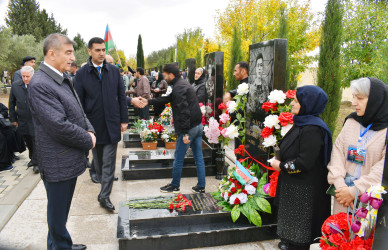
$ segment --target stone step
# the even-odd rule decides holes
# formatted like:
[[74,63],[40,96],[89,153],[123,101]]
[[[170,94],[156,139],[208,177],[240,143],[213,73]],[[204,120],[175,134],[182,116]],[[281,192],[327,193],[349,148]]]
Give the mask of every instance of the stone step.
[[[193,202],[193,207],[188,208],[185,212],[179,212],[175,211],[171,212],[167,209],[131,209],[122,203],[119,210],[117,237],[119,241],[119,249],[181,249],[216,246],[268,240],[276,238],[276,214],[270,214],[260,213],[263,223],[262,227],[252,226],[242,214],[235,224],[233,223],[229,212],[224,212],[215,204],[217,203],[210,194],[197,194],[183,195]],[[273,204],[273,198],[268,201]]]

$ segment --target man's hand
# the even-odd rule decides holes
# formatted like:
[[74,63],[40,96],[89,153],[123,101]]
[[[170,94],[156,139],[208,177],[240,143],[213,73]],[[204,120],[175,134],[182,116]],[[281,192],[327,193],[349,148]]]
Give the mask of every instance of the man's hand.
[[280,164],[281,162],[274,157],[273,159],[272,157],[270,164],[275,170],[279,172],[281,171]]
[[160,90],[158,89],[154,89],[155,94],[156,93],[160,92]]
[[137,98],[133,98],[132,97],[131,102],[136,108],[144,108],[146,105],[145,106],[143,100],[142,102],[140,97],[135,97]]
[[93,144],[92,150],[95,146],[96,144],[96,138],[94,134],[95,133],[88,131],[90,132],[88,132],[91,137]]
[[190,142],[189,137],[190,136],[186,135],[183,137],[183,141],[185,144],[189,144]]
[[354,198],[350,192],[349,189],[349,187],[343,187],[335,191],[336,193],[336,197],[338,202],[346,207],[350,206],[353,207],[353,204]]
[[148,105],[148,100],[142,97],[139,97],[139,101],[140,100],[142,104],[141,108],[143,108]]
[[123,132],[127,130],[128,124],[126,123],[122,123],[121,126],[121,132]]
[[18,122],[13,122],[14,127],[15,126],[18,126]]

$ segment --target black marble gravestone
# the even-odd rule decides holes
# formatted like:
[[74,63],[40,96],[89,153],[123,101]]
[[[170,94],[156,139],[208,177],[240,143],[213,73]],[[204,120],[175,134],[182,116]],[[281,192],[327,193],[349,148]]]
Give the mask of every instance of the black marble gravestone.
[[[160,148],[154,150],[147,150],[131,151],[122,157],[122,166],[121,168],[123,179],[128,180],[151,179],[171,178],[175,150]],[[215,176],[217,171],[216,167],[213,163],[213,153],[209,145],[203,144],[203,154],[205,165],[205,172],[207,176]],[[197,174],[195,162],[190,148],[187,152],[183,165],[182,177],[196,177]]]
[[218,109],[218,105],[222,102],[224,81],[224,52],[214,52],[212,53],[206,54],[205,58],[206,66],[206,83],[207,101],[206,105],[211,104],[212,108],[211,112],[207,114],[211,117],[215,117],[219,121],[219,115],[223,112]]
[[260,136],[266,114],[261,108],[262,104],[268,100],[269,93],[274,89],[285,90],[286,86],[286,68],[287,40],[285,39],[276,39],[255,44],[249,46],[249,92],[246,113],[246,132],[246,137],[245,146],[248,152],[254,157],[262,159],[266,162],[269,156],[269,151],[262,146],[263,138]]
[[257,227],[250,224],[244,216],[233,223],[229,212],[224,212],[216,204],[216,202],[209,193],[202,194],[189,194],[184,196],[192,201],[192,208],[187,208],[186,212],[169,211],[168,209],[131,209],[123,203],[120,205],[118,219],[117,237],[119,241],[119,249],[183,249],[224,245],[267,240],[276,239],[276,214],[261,214],[263,222],[263,227]]
[[196,59],[192,58],[190,58],[185,60],[185,69],[187,69],[187,79],[190,84],[193,84],[195,79],[194,76],[195,76],[196,64]]

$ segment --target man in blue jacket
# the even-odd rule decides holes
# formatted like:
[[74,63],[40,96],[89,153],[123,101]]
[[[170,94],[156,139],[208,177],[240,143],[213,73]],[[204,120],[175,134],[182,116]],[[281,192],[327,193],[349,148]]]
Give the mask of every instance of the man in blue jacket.
[[128,110],[124,84],[118,68],[106,62],[105,42],[102,38],[95,37],[90,40],[88,44],[88,49],[90,57],[87,64],[77,71],[75,78],[74,85],[87,116],[94,128],[96,132],[97,141],[96,146],[92,151],[94,164],[98,178],[101,184],[101,190],[98,196],[98,200],[101,206],[108,210],[115,210],[114,206],[111,202],[109,197],[113,186],[115,167],[117,149],[117,145],[121,138],[121,133],[127,129],[128,121]]
[[31,80],[28,89],[28,98],[34,126],[36,150],[40,173],[46,189],[48,203],[47,208],[47,218],[49,230],[47,244],[47,249],[86,249],[86,245],[73,245],[72,240],[66,228],[66,224],[76,183],[77,179],[86,169],[86,153],[95,146],[96,139],[94,135],[94,130],[87,118],[71,82],[64,73],[70,70],[71,63],[75,61],[73,43],[67,36],[60,34],[51,34],[44,41],[43,47],[44,55],[44,61]]

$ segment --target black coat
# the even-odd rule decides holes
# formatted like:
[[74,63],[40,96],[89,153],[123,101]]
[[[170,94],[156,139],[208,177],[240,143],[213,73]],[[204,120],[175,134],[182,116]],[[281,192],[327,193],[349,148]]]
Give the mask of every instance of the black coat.
[[196,94],[192,86],[185,80],[181,78],[175,78],[171,83],[173,89],[170,95],[149,100],[147,104],[154,105],[171,103],[173,115],[174,126],[175,130],[178,135],[182,134],[186,134],[192,128],[200,124],[202,120],[202,115]]
[[111,144],[119,142],[121,139],[121,123],[128,123],[128,110],[126,100],[125,88],[124,83],[118,68],[104,61],[103,66],[101,70],[102,74],[102,80],[100,80],[99,74],[89,58],[88,64],[78,70],[75,78],[74,85],[86,114],[96,132],[97,144]]
[[278,234],[281,239],[297,245],[307,245],[311,244],[313,240],[321,235],[321,227],[323,223],[330,215],[330,209],[331,207],[330,196],[325,193],[329,186],[327,180],[328,170],[324,163],[324,139],[322,131],[320,127],[311,125],[300,127],[295,125],[286,135],[280,143],[281,162],[280,166],[282,170],[279,175],[278,186],[276,195],[279,203],[278,216]]
[[27,89],[23,81],[19,81],[12,84],[11,90],[9,98],[9,110],[10,122],[18,122],[18,132],[23,135],[29,135],[34,136],[32,118],[29,106],[27,95]]
[[28,96],[34,126],[36,150],[39,168],[42,178],[49,182],[58,182],[72,179],[82,174],[86,168],[86,154],[92,147],[93,143],[90,135],[88,131],[95,132],[83,111],[81,104],[75,91],[69,79],[66,79],[55,72],[44,63],[42,63],[39,70],[34,74],[29,85]]

